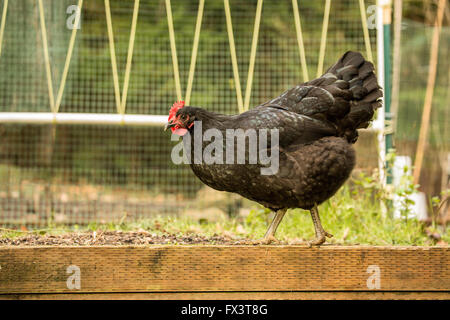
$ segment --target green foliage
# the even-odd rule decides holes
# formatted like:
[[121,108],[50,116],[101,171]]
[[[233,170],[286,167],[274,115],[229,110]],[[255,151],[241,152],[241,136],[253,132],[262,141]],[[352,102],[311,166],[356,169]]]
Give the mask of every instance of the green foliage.
[[[392,212],[383,213],[389,206],[385,203],[395,194],[401,197],[407,197],[415,190],[415,186],[410,183],[410,178],[406,178],[406,184],[397,190],[387,192],[378,184],[376,176],[368,176],[361,174],[338,191],[336,195],[322,204],[319,208],[323,228],[335,236],[326,242],[335,244],[396,245],[435,245],[439,240],[442,245],[450,242],[450,231],[436,225],[426,228],[424,224],[416,219],[397,219],[392,217]],[[159,235],[166,234],[187,234],[191,233],[208,236],[224,235],[234,239],[259,239],[263,236],[271,220],[273,214],[267,209],[260,207],[254,207],[246,217],[224,218],[219,221],[209,221],[205,219],[195,220],[189,217],[161,216],[130,223],[125,222],[125,216],[116,223],[103,224],[92,223],[85,227],[76,226],[70,227],[66,226],[55,229],[36,230],[37,233],[57,233],[73,231],[88,231],[111,230],[117,231],[146,230]],[[315,238],[314,229],[309,212],[301,209],[295,209],[288,212],[280,225],[276,235],[279,240],[290,243],[297,243]],[[4,237],[12,237],[23,235],[23,231],[7,230],[0,233]],[[403,214],[407,218],[413,203],[403,198],[405,208]],[[442,200],[435,198],[431,200],[435,206],[439,206]]]
[[400,199],[400,216],[406,220],[407,220],[411,212],[411,207],[416,203],[410,198],[413,193],[417,192],[418,186],[413,183],[413,177],[407,174],[409,169],[406,165],[403,170],[404,174],[400,179],[401,180],[399,186],[395,189],[395,193]]
[[[387,200],[385,192],[381,192],[382,188],[376,183],[374,178],[362,175],[359,179],[353,180],[353,184],[346,185],[332,198],[319,207],[323,228],[335,236],[326,243],[345,244],[396,245],[432,245],[433,241],[428,239],[423,229],[423,224],[415,219],[395,219],[390,215],[383,215],[384,208],[383,203]],[[310,239],[314,237],[314,231],[309,212],[299,209],[289,211],[282,223],[277,234],[278,238],[288,241],[294,239]],[[266,220],[267,214],[262,210],[254,210],[251,215],[247,218],[246,225],[255,231],[261,237],[268,224]],[[450,236],[447,230],[445,237],[448,241]]]

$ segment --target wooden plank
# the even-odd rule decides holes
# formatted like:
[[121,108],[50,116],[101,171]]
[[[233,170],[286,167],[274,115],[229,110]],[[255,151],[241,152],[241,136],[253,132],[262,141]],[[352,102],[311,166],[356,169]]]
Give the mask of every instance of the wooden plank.
[[[6,294],[19,293],[99,293],[160,292],[213,292],[319,291],[450,291],[450,247],[399,247],[347,246],[324,245],[320,247],[290,246],[128,246],[117,247],[109,246],[77,247],[0,247],[0,293]],[[66,273],[70,265],[80,269],[80,288],[69,289],[67,282],[72,273]]]
[[316,292],[310,291],[282,292],[270,292],[151,292],[129,293],[66,293],[56,294],[52,293],[48,294],[0,294],[0,300],[372,300],[450,300],[450,293],[443,291],[424,292],[396,291],[320,291]]

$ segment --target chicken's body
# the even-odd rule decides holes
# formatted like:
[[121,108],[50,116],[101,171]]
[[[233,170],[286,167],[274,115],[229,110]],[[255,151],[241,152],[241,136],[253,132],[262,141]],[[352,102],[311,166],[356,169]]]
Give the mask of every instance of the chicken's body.
[[[321,126],[317,132],[299,130],[302,126],[302,120],[314,123],[313,119],[303,116],[293,115],[289,118],[285,115],[286,111],[278,110],[270,110],[267,117],[260,115],[267,111],[261,111],[257,108],[230,119],[223,118],[218,121],[208,121],[202,120],[202,136],[207,129],[219,129],[225,139],[227,128],[249,128],[248,121],[255,122],[261,117],[269,123],[262,122],[260,126],[256,125],[251,128],[279,128],[279,139],[280,147],[273,151],[279,153],[279,167],[276,174],[262,175],[260,169],[266,165],[248,163],[248,139],[245,147],[246,153],[246,164],[196,164],[192,160],[190,164],[193,171],[202,182],[217,190],[237,193],[245,197],[273,210],[277,210],[285,208],[295,208],[310,209],[316,204],[320,204],[335,193],[348,177],[355,164],[355,157],[352,145],[343,138],[327,135],[327,128]],[[295,134],[299,135],[293,143],[284,138],[292,128],[296,128]],[[298,122],[295,126],[283,126],[283,119],[294,119]],[[191,144],[190,148],[184,147],[191,150],[191,159],[194,159],[195,143],[194,139],[184,141]],[[203,141],[203,151],[206,147],[211,141]],[[278,118],[281,123],[274,121],[279,112]],[[202,114],[203,110],[196,110],[197,114]],[[236,142],[234,154],[238,154]],[[226,148],[225,140],[222,145]]]
[[[190,162],[192,170],[201,181],[214,189],[238,193],[243,196],[277,212],[276,216],[266,235],[266,240],[272,239],[278,225],[287,209],[292,208],[301,208],[311,210],[317,237],[313,244],[322,244],[326,236],[331,236],[322,229],[317,210],[318,205],[333,195],[348,178],[355,164],[355,154],[352,145],[357,139],[357,129],[367,127],[376,108],[380,106],[379,99],[382,95],[373,72],[373,64],[364,60],[360,53],[348,52],[321,77],[290,89],[278,97],[242,114],[230,116],[216,114],[200,108],[184,107],[178,111],[177,115],[184,115],[190,121],[202,121],[201,130],[202,134],[209,129],[216,129],[220,131],[225,140],[227,129],[277,129],[279,133],[279,145],[271,146],[269,141],[268,149],[279,154],[279,168],[274,174],[262,175],[260,169],[266,165],[248,163],[248,140],[245,164],[211,164]],[[191,159],[194,159],[195,139],[185,139],[185,143],[190,143]],[[185,124],[187,129],[193,134],[195,126]],[[206,148],[210,141],[203,141],[202,150]],[[225,155],[227,145],[224,141],[223,146]],[[234,155],[238,152],[235,145]]]

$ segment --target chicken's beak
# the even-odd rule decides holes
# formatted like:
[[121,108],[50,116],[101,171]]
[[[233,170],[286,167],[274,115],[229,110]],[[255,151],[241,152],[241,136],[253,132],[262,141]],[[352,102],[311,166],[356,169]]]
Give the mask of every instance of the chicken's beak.
[[170,122],[167,122],[164,128],[164,132],[165,131],[170,128],[174,127],[175,125],[172,121],[168,121]]

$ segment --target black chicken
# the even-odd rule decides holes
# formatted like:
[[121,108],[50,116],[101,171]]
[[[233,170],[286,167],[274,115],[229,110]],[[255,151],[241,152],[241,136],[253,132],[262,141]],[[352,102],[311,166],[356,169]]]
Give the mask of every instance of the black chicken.
[[[237,193],[276,212],[275,216],[265,235],[262,243],[268,243],[275,240],[274,234],[288,208],[300,208],[310,210],[315,229],[316,237],[310,244],[319,245],[325,242],[326,237],[332,237],[321,225],[317,206],[336,193],[349,176],[355,164],[355,154],[352,144],[356,142],[359,128],[367,128],[375,110],[381,106],[382,91],[377,82],[372,63],[365,60],[360,53],[348,51],[319,78],[293,87],[279,96],[253,109],[238,115],[224,115],[211,112],[198,107],[184,106],[183,102],[175,103],[171,110],[166,128],[171,128],[174,133],[182,135],[188,132],[194,137],[196,125],[202,134],[209,129],[218,129],[225,138],[227,129],[278,129],[279,138],[277,143],[268,143],[267,148],[271,153],[279,152],[279,168],[271,174],[262,174],[260,169],[267,166],[260,163],[253,164],[249,163],[250,151],[245,154],[245,163],[233,164],[208,163],[197,161],[191,161],[191,167],[196,176],[203,182],[214,189]],[[195,140],[183,138],[185,150],[194,158]],[[209,141],[201,141],[202,151],[207,147]],[[233,144],[234,154],[242,152]],[[245,141],[247,147],[250,138]]]

